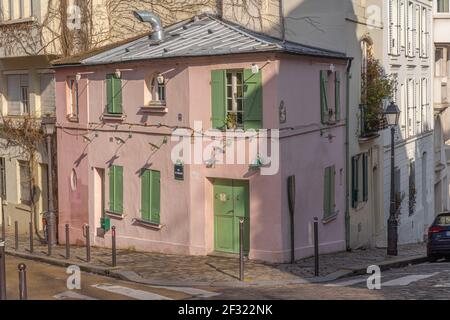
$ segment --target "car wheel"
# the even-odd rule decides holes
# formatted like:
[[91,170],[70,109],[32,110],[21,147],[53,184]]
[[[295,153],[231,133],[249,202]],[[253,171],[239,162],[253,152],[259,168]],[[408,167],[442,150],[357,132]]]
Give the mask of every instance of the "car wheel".
[[428,255],[428,261],[432,263],[432,262],[436,262],[438,259],[436,256],[432,255]]

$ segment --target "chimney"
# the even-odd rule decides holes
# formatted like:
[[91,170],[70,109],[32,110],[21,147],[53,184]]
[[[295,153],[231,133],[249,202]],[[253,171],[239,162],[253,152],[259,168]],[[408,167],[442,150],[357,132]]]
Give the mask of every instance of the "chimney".
[[156,42],[160,42],[164,40],[165,36],[164,31],[160,17],[148,11],[134,11],[133,13],[136,18],[141,22],[148,23],[150,24],[153,30],[153,32],[150,37],[150,39]]

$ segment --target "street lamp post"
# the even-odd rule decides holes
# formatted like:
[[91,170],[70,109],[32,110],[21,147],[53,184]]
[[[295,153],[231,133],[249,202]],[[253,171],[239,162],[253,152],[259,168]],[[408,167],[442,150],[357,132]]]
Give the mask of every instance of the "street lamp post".
[[51,254],[51,245],[56,244],[56,230],[55,226],[56,222],[53,198],[53,178],[52,171],[53,173],[52,160],[52,138],[56,130],[56,118],[47,116],[42,118],[42,128],[46,138],[47,149],[48,159],[48,168],[47,172],[48,182],[48,205],[47,224],[48,230],[47,230],[49,249],[49,254]]
[[388,255],[397,256],[398,252],[397,248],[398,238],[398,222],[396,216],[395,183],[395,128],[398,124],[400,113],[398,106],[393,102],[391,102],[384,112],[387,122],[391,129],[391,164],[390,205],[390,213],[388,221],[388,232],[387,236],[388,244],[387,253]]

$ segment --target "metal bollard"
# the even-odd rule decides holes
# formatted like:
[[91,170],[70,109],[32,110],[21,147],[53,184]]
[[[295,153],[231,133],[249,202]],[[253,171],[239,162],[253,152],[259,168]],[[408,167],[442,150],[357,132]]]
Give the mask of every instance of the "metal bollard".
[[15,251],[18,251],[19,249],[19,228],[18,221],[15,221]]
[[239,254],[240,266],[239,271],[240,277],[240,281],[244,281],[244,219],[241,218],[239,222]]
[[34,249],[33,234],[33,225],[31,221],[29,224],[29,239],[30,253],[33,253]]
[[66,224],[65,227],[65,242],[66,254],[66,258],[67,260],[70,259],[70,235],[69,224]]
[[50,219],[47,219],[47,236],[48,252],[48,256],[51,256],[52,254],[52,243],[53,241],[51,232],[52,228]]
[[318,227],[318,217],[314,218],[314,249],[315,267],[315,276],[318,277],[319,275],[319,246]]
[[22,300],[27,300],[27,289],[26,270],[26,265],[22,263],[18,265],[19,273],[19,299]]
[[85,229],[86,245],[86,261],[89,262],[91,261],[91,255],[90,238],[90,229],[89,225],[85,225]]
[[0,241],[0,300],[6,300],[6,265],[5,258],[6,260],[5,249],[5,241]]
[[112,266],[115,267],[116,267],[117,263],[116,246],[116,228],[114,225],[112,228]]

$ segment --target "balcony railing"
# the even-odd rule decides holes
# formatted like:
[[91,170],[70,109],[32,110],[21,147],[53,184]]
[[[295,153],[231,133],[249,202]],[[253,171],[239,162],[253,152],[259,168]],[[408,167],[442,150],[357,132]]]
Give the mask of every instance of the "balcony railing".
[[373,139],[379,137],[379,131],[383,130],[387,127],[387,123],[384,114],[380,113],[375,115],[368,116],[366,111],[367,109],[365,105],[360,105],[360,140],[364,140],[362,141]]

